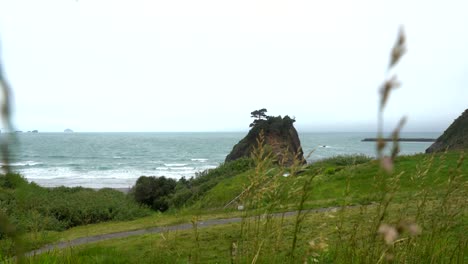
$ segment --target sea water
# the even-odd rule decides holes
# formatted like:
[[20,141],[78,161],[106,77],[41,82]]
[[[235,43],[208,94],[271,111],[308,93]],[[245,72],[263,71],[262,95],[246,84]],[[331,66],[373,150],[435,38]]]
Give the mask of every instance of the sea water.
[[[11,152],[11,164],[14,170],[20,173],[29,180],[43,186],[51,187],[56,186],[80,186],[96,188],[106,187],[119,188],[126,188],[131,187],[139,176],[164,176],[178,179],[182,177],[192,177],[198,172],[216,167],[223,162],[226,156],[237,142],[245,136],[245,132],[234,133],[24,133],[16,134],[16,139]],[[344,154],[362,154],[375,157],[375,142],[360,142],[363,138],[376,136],[374,133],[299,133],[304,152],[309,155],[308,162]],[[428,142],[401,142],[401,154],[412,154],[422,152],[432,144]],[[437,138],[441,133],[405,133],[402,137],[414,137]]]

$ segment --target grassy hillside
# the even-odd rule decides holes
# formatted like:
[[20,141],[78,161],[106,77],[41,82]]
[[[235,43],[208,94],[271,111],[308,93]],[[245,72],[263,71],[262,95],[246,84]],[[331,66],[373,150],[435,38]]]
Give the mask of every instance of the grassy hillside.
[[[467,239],[465,235],[468,227],[466,198],[468,193],[467,186],[468,166],[461,152],[451,152],[444,154],[406,156],[397,158],[393,173],[384,173],[377,162],[358,157],[338,157],[311,165],[296,175],[293,170],[289,177],[282,176],[286,171],[267,163],[257,164],[255,168],[231,177],[225,178],[205,193],[201,200],[189,208],[164,214],[158,214],[130,222],[109,223],[73,228],[67,231],[54,233],[47,241],[69,239],[98,234],[192,221],[194,227],[188,231],[178,231],[116,239],[78,247],[73,249],[46,254],[33,258],[32,262],[117,263],[195,263],[199,262],[238,263],[252,262],[265,263],[303,262],[344,263],[351,259],[359,263],[382,263],[394,259],[398,262],[417,263],[443,262],[452,263],[463,263],[467,257]],[[199,229],[195,220],[228,217],[239,214],[243,219],[241,223]],[[231,206],[223,211],[222,206],[247,189],[238,201],[247,207],[243,212],[233,211]],[[306,208],[336,206],[342,209],[320,213],[307,213]],[[274,212],[300,209],[300,215],[279,217]],[[360,204],[356,207],[342,207],[349,204]]]
[[[375,191],[375,177],[381,170],[377,161],[363,156],[339,156],[315,163],[307,167],[299,174],[302,180],[307,178],[307,176],[314,177],[310,194],[306,202],[308,208],[324,207],[342,204],[346,196],[347,204],[368,204],[376,200]],[[399,189],[395,196],[396,199],[403,200],[409,197],[424,186],[429,185],[435,187],[439,186],[445,182],[452,168],[456,166],[460,153],[456,152],[449,152],[445,154],[431,155],[423,154],[397,157],[394,174],[401,175]],[[208,191],[196,205],[196,208],[222,208],[243,192],[249,183],[249,175],[254,174],[256,169],[252,169],[235,177],[225,179]],[[285,185],[286,191],[290,192],[293,187],[290,180],[283,176],[278,178],[281,185]],[[279,176],[281,169],[276,168],[268,172],[269,177],[275,177]],[[468,175],[468,162],[462,162],[461,167],[465,176]],[[293,210],[293,200],[287,198],[282,206],[289,206]],[[239,200],[235,200],[229,208],[234,208],[239,204]],[[348,188],[349,192],[344,191]]]

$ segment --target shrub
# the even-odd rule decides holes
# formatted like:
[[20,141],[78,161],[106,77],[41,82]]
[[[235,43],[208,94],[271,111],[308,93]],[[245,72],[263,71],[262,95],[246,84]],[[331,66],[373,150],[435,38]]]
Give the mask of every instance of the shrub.
[[366,163],[372,160],[373,160],[373,158],[365,155],[363,154],[357,154],[353,155],[339,155],[317,161],[317,163],[324,163],[337,166],[349,166],[361,164]]
[[9,189],[13,189],[19,187],[28,183],[26,179],[19,174],[15,173],[8,173],[4,175],[1,175],[0,180],[0,187],[6,188]]
[[145,176],[141,176],[137,181],[135,185],[132,189],[132,193],[136,201],[143,204],[150,206],[152,209],[161,211],[162,212],[166,211],[169,207],[169,196],[174,192],[177,182],[173,179],[168,178],[164,177]]
[[0,210],[16,227],[18,231],[28,232],[31,231],[52,230],[59,231],[75,226],[114,220],[129,220],[148,215],[151,211],[141,206],[121,192],[113,189],[106,189],[96,190],[80,187],[75,187],[71,188],[67,187],[45,188],[33,183],[28,183],[20,174],[8,174],[6,175],[0,175]]

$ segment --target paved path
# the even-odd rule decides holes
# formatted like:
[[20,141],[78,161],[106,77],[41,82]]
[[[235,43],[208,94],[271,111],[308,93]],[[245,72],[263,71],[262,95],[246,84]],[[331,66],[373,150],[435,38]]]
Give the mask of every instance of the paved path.
[[[33,256],[54,250],[86,244],[110,239],[123,238],[131,236],[164,232],[168,231],[189,230],[194,226],[190,223],[182,224],[162,227],[158,227],[128,231],[118,232],[79,238],[65,242],[61,242],[47,245],[41,248],[26,253],[25,256]],[[197,223],[198,228],[202,228],[233,223],[237,223],[242,221],[242,217],[235,217],[233,218],[204,220]],[[313,209],[308,212],[314,213],[330,211],[338,209],[342,207],[329,207],[325,208]],[[293,216],[297,214],[297,210],[292,212],[280,213],[273,214],[274,217],[287,216]],[[349,206],[346,208],[355,207],[357,206]]]

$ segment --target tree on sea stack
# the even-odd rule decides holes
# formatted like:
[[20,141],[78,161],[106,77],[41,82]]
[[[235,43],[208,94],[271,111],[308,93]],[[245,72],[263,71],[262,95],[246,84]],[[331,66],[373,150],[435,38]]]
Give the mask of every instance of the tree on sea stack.
[[226,162],[232,161],[244,157],[250,157],[252,152],[257,146],[258,142],[257,140],[262,132],[263,131],[264,144],[271,151],[276,162],[288,166],[292,165],[295,160],[300,162],[302,164],[306,164],[297,132],[293,125],[296,120],[286,115],[283,119],[281,116],[269,116],[265,114],[268,111],[264,108],[262,109],[251,112],[251,117],[256,118],[253,123],[250,124],[251,129],[245,137],[234,146],[231,152],[226,158]]
[[264,108],[257,110],[251,112],[251,117],[253,118],[257,118],[252,122],[249,127],[251,127],[256,126],[254,125],[260,121],[260,120],[267,119],[268,116],[265,114],[267,111],[267,109]]
[[266,118],[268,116],[265,114],[267,111],[267,109],[263,108],[262,109],[253,111],[251,113],[251,117],[258,119]]

